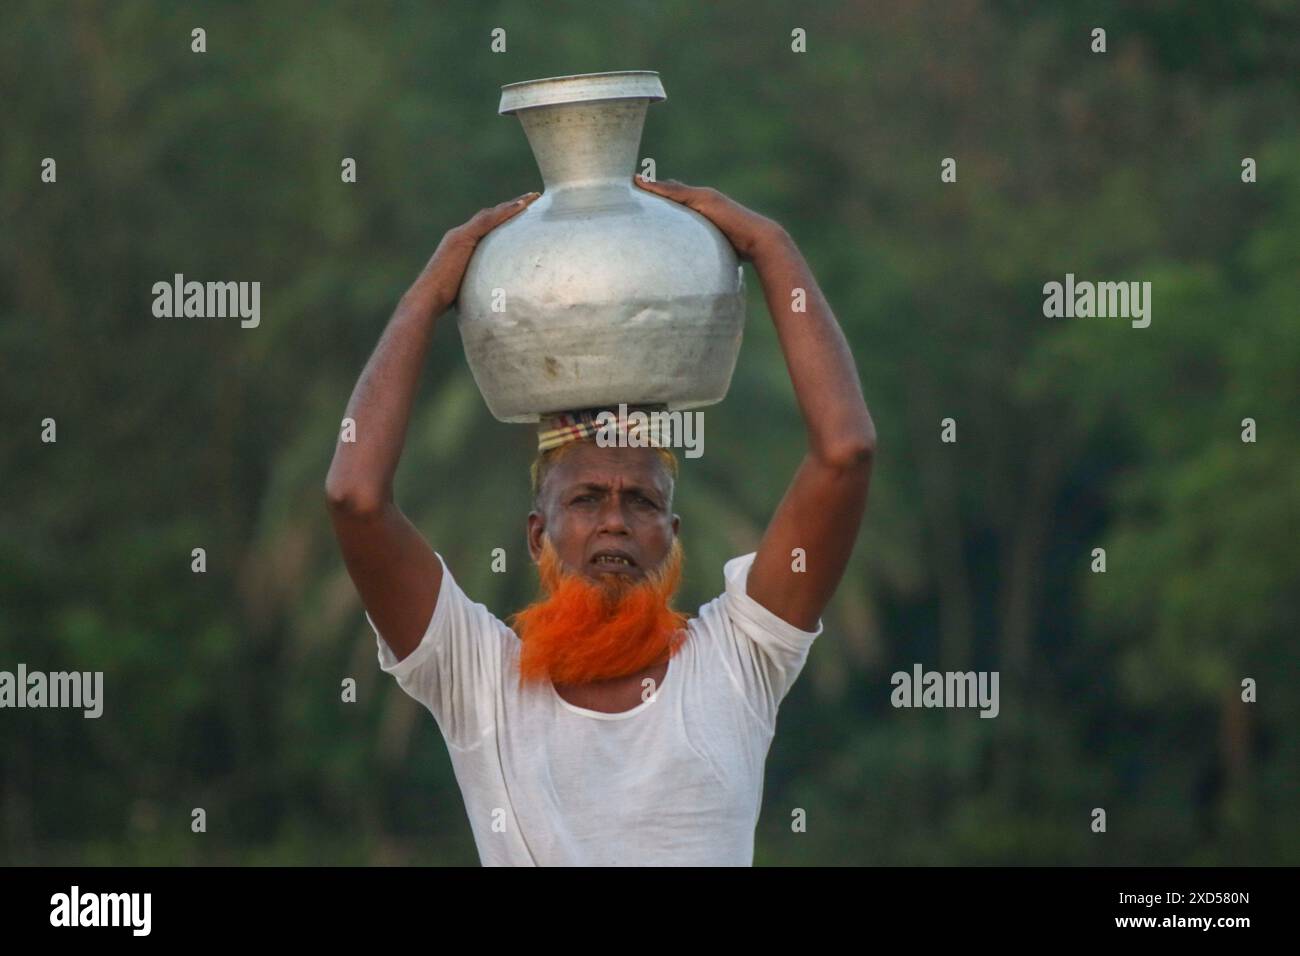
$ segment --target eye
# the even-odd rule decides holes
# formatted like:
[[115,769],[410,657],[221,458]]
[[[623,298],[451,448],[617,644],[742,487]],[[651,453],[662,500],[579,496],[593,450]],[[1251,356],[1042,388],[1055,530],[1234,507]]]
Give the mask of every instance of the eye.
[[576,503],[594,500],[594,496],[590,494],[584,494],[578,496],[573,499],[571,503]]

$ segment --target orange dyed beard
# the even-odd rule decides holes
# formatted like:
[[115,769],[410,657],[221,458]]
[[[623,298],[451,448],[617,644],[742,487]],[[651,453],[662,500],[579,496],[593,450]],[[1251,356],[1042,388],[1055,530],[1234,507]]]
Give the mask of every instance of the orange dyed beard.
[[579,684],[628,676],[671,657],[684,643],[687,616],[671,609],[669,603],[679,584],[683,555],[680,543],[675,536],[669,554],[659,567],[638,582],[619,575],[607,575],[600,584],[564,568],[549,538],[544,535],[539,567],[542,592],[547,595],[516,613],[510,623],[521,640],[520,683],[550,679],[553,684]]

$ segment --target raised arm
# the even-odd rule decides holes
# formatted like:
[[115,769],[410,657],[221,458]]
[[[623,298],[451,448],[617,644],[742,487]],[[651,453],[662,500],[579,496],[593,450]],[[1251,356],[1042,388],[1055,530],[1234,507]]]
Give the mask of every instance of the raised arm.
[[339,440],[326,480],[326,496],[333,527],[350,576],[379,633],[400,661],[416,649],[432,616],[441,586],[442,568],[433,550],[393,502],[392,488],[422,368],[437,320],[455,301],[466,266],[478,242],[495,227],[524,209],[538,194],[532,193],[481,211],[464,224],[447,232],[418,278],[402,298],[356,384],[344,416],[355,421],[355,442]]
[[[803,630],[814,630],[847,566],[865,508],[876,445],[875,427],[864,400],[851,351],[835,317],[795,243],[779,224],[742,206],[713,189],[689,187],[670,179],[655,184],[636,178],[640,187],[684,204],[708,218],[724,233],[742,259],[752,262],[761,281],[807,433],[808,449],[762,538],[746,584],[749,596],[784,620]],[[807,569],[794,571],[794,549],[803,549]],[[800,288],[805,311],[794,311]]]

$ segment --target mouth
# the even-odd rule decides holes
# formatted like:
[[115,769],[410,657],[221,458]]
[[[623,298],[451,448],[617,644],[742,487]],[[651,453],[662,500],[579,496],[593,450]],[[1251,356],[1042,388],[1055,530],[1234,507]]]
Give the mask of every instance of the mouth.
[[594,555],[589,563],[598,573],[612,573],[630,575],[634,575],[639,569],[635,560],[627,553],[618,549],[603,549]]

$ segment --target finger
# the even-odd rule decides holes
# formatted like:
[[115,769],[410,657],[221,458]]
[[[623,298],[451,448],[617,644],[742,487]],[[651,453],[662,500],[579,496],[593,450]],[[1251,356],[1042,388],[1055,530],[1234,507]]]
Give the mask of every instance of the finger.
[[540,192],[533,191],[501,204],[495,209],[495,214],[492,218],[492,226],[494,227],[504,221],[516,215],[541,196]]
[[693,187],[671,178],[657,182],[638,180],[643,188],[693,209],[707,216],[716,213],[717,192],[710,187]]
[[481,211],[484,221],[494,225],[499,222],[517,213],[539,197],[540,193],[534,191],[525,194]]
[[674,179],[668,179],[657,181],[648,179],[638,174],[634,179],[637,184],[652,191],[672,197],[684,197],[695,189]]
[[481,210],[465,224],[467,232],[475,239],[480,238],[501,223],[520,212],[542,195],[534,191],[525,194],[492,207],[488,207]]

